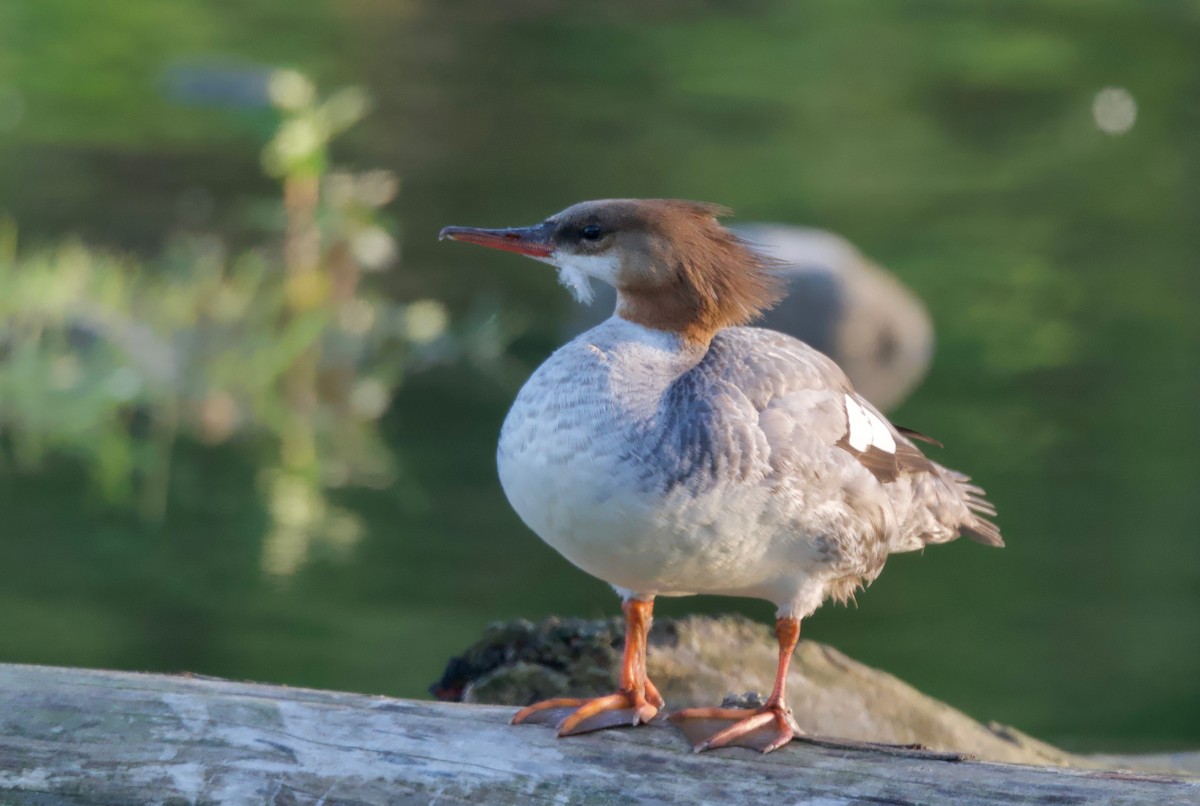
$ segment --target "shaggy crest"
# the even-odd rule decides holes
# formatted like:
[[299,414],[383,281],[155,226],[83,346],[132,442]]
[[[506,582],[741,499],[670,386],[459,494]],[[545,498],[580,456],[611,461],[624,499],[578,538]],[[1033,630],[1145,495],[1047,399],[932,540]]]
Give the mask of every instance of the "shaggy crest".
[[756,250],[718,222],[717,218],[731,214],[727,208],[714,204],[675,200],[647,200],[635,203],[645,217],[647,233],[644,258],[653,266],[667,268],[670,282],[660,283],[656,272],[631,272],[629,280],[617,284],[623,300],[618,312],[626,319],[653,327],[679,332],[690,341],[707,342],[721,328],[747,324],[782,298],[784,288],[775,273],[778,262]]

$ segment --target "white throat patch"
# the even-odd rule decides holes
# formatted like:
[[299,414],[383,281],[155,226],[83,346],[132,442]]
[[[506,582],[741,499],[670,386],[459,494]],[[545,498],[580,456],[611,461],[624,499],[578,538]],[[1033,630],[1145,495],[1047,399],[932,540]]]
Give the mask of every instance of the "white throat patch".
[[557,252],[547,260],[558,268],[558,275],[560,283],[569,290],[574,298],[581,303],[590,305],[594,298],[594,292],[590,280],[595,277],[614,286],[619,265],[617,256],[612,254],[604,255],[568,255]]

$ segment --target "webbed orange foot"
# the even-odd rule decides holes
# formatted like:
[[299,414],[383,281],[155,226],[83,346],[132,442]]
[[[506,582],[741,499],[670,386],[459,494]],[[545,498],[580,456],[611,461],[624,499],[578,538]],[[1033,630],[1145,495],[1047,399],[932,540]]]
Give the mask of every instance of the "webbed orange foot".
[[785,689],[790,658],[799,639],[800,623],[798,617],[782,616],[776,620],[776,635],[779,646],[779,658],[773,692],[759,708],[691,708],[670,715],[669,720],[682,730],[697,752],[729,746],[747,747],[765,753],[778,749],[803,733],[794,720],[791,709],[786,705]]
[[682,730],[695,752],[732,746],[746,747],[767,753],[785,745],[801,733],[793,718],[791,710],[785,704],[769,703],[759,708],[691,708],[671,714],[668,719]]
[[516,713],[511,724],[533,723],[556,724],[557,735],[561,737],[617,727],[643,724],[655,718],[664,705],[661,695],[646,674],[646,648],[653,607],[652,600],[628,599],[621,605],[626,616],[626,636],[621,667],[620,691],[615,694],[593,698],[557,698],[531,705]]
[[524,708],[513,717],[512,724],[532,723],[556,724],[556,732],[559,737],[579,734],[616,727],[640,725],[653,720],[665,703],[651,685],[644,694],[634,691],[622,691],[612,695],[593,698],[561,698],[544,701]]

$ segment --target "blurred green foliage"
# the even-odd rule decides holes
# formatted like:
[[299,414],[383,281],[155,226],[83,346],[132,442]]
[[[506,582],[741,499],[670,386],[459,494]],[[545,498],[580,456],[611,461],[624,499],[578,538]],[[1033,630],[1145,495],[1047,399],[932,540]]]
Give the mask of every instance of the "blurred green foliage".
[[376,427],[409,363],[428,360],[437,341],[449,339],[445,307],[432,299],[398,304],[368,287],[363,274],[385,271],[397,260],[397,246],[378,214],[395,196],[398,181],[386,171],[342,172],[330,169],[326,150],[331,139],[357,122],[368,109],[364,91],[346,88],[321,101],[307,78],[294,71],[275,71],[267,84],[282,123],[262,154],[267,172],[281,180],[283,195],[276,216],[283,230],[262,244],[235,254],[216,236],[176,238],[161,257],[148,262],[71,243],[21,254],[14,224],[5,226],[0,246],[0,468],[29,472],[51,455],[68,455],[82,463],[98,490],[113,502],[139,497],[144,516],[163,518],[175,443],[180,435],[208,445],[239,438],[276,447],[259,474],[278,528],[268,537],[264,566],[274,573],[294,573],[310,540],[325,536],[342,543],[354,542],[363,530],[354,515],[326,504],[321,487],[363,484],[385,488],[395,480],[392,455],[380,440]]

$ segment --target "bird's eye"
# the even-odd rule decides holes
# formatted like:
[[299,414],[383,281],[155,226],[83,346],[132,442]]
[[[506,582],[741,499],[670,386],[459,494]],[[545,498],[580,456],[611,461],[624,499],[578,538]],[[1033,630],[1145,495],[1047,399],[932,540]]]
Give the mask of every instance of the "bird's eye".
[[580,230],[580,236],[583,240],[592,241],[599,240],[602,234],[601,228],[597,225],[587,225]]

